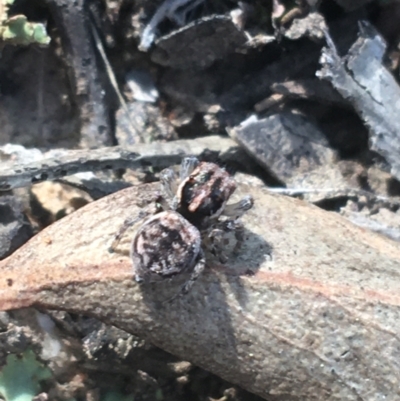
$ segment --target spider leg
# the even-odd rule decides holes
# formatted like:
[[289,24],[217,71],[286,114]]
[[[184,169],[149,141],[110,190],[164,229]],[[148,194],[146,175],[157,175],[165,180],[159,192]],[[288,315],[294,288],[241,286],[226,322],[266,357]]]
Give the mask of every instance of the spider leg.
[[[235,256],[239,255],[242,246],[245,241],[245,232],[243,224],[239,220],[235,219],[230,219],[218,223],[205,237],[203,237],[204,244],[208,245],[209,248],[212,254],[217,257],[219,261],[223,264],[227,263],[229,259],[228,254],[232,253]],[[236,242],[233,250],[227,251],[227,245],[229,249],[231,246],[225,242],[225,234],[233,231],[235,238]]]
[[194,267],[190,277],[186,283],[182,286],[179,292],[178,292],[173,296],[163,302],[164,303],[168,303],[181,296],[188,293],[194,284],[195,282],[202,273],[204,270],[206,266],[206,261],[205,256],[203,250],[200,249],[199,256],[195,266]]
[[197,158],[193,157],[185,157],[181,163],[180,169],[179,180],[173,169],[169,168],[163,170],[160,174],[160,179],[163,189],[169,200],[169,205],[168,209],[176,210],[178,207],[179,200],[176,195],[178,191],[178,187],[181,182],[187,178],[199,163]]
[[185,157],[182,161],[180,167],[180,180],[181,182],[187,178],[199,164],[199,160],[195,157],[190,156],[192,157]]
[[172,200],[175,196],[176,192],[178,188],[178,184],[176,175],[173,169],[169,168],[162,170],[160,174],[160,181],[163,189],[169,200]]
[[204,270],[206,266],[206,263],[205,256],[202,250],[200,250],[199,254],[199,258],[188,281],[182,286],[181,291],[182,294],[187,294],[190,290],[199,276],[201,275]]
[[139,213],[135,218],[130,217],[125,220],[115,235],[111,244],[108,250],[110,253],[115,252],[115,250],[120,241],[123,236],[124,233],[131,227],[144,218],[149,214],[147,211],[142,210]]
[[238,255],[242,246],[245,241],[244,227],[242,223],[237,221],[235,221],[234,224],[235,225],[234,229],[236,242],[236,246],[234,251],[233,253],[234,255]]
[[252,196],[248,195],[243,198],[243,199],[236,203],[230,205],[226,205],[222,213],[222,215],[235,218],[236,219],[240,218],[245,212],[252,208],[254,204],[254,200]]
[[224,233],[231,230],[224,228],[214,228],[207,236],[207,238],[205,242],[210,244],[210,250],[213,255],[217,257],[220,262],[224,264],[228,261],[228,258],[224,251],[223,243]]

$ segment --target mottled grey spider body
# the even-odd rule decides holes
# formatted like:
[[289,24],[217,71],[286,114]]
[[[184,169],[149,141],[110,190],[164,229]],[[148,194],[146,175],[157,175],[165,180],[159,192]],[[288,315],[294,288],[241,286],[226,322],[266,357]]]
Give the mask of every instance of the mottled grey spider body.
[[[161,171],[160,178],[163,194],[159,201],[163,210],[150,216],[148,211],[142,211],[137,218],[126,220],[115,237],[109,250],[114,250],[122,235],[129,227],[143,219],[143,223],[137,231],[133,239],[131,247],[131,256],[135,273],[136,281],[154,281],[170,277],[185,272],[191,272],[190,278],[184,285],[178,295],[182,293],[187,293],[204,269],[206,264],[202,244],[211,244],[213,254],[217,254],[219,240],[225,231],[235,231],[239,243],[241,239],[241,226],[238,221],[239,217],[253,206],[253,200],[251,196],[247,196],[237,203],[231,205],[227,205],[228,200],[237,187],[235,181],[226,170],[213,163],[205,162],[199,162],[195,157],[187,157],[182,160],[179,177],[172,168]],[[219,256],[221,261],[226,261],[223,251]],[[227,216],[225,220],[219,221],[221,215]]]
[[198,229],[191,224],[178,213],[174,211],[170,210],[161,212],[147,219],[140,227],[136,233],[131,245],[131,256],[135,272],[135,277],[138,282],[148,279],[153,282],[159,278],[167,278],[191,269],[197,262],[201,262],[201,236]]

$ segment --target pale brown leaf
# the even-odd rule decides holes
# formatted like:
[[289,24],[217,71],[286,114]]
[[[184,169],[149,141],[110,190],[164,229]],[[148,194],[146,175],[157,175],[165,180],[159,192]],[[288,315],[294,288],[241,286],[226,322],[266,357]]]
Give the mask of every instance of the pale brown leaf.
[[[230,262],[229,268],[213,264],[197,282],[189,294],[165,305],[161,301],[176,291],[180,284],[176,281],[140,286],[134,282],[129,257],[125,254],[110,254],[107,250],[113,235],[126,217],[137,213],[136,199],[155,186],[146,186],[126,189],[90,204],[47,228],[0,264],[0,309],[5,310],[33,305],[91,315],[138,335],[166,350],[198,365],[269,400],[323,401],[328,400],[400,400],[400,245],[376,234],[354,226],[337,214],[326,212],[298,200],[270,194],[266,189],[240,184],[238,194],[252,193],[255,199],[255,206],[244,219],[247,228],[245,245],[239,257]],[[130,233],[119,248],[126,253],[129,247]],[[253,271],[253,276],[244,274]]]

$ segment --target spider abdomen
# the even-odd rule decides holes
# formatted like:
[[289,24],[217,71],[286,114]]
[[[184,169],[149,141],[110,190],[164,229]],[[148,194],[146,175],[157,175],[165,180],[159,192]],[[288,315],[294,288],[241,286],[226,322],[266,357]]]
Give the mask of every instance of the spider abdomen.
[[146,221],[139,229],[136,234],[132,243],[131,254],[135,272],[136,280],[140,281],[147,278],[168,277],[183,272],[192,268],[200,252],[201,240],[201,236],[199,230],[191,224],[181,215],[174,211],[164,211],[153,216]]

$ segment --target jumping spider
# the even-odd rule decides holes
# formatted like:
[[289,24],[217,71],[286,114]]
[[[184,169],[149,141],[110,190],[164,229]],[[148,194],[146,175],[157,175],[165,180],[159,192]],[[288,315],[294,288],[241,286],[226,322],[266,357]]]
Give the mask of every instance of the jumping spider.
[[[174,276],[182,272],[191,271],[190,277],[177,295],[187,293],[206,266],[205,256],[201,246],[211,242],[213,254],[218,252],[218,243],[225,231],[234,231],[238,242],[242,241],[241,234],[241,226],[238,219],[254,205],[252,196],[246,196],[240,201],[230,205],[226,204],[236,187],[235,180],[226,170],[213,163],[207,162],[200,162],[194,157],[185,157],[181,163],[179,176],[170,168],[162,171],[160,175],[163,196],[159,197],[159,210],[154,214],[149,216],[150,212],[142,210],[136,218],[130,218],[125,221],[117,233],[111,246],[110,251],[114,250],[126,230],[144,218],[144,221],[136,233],[132,241],[130,253],[137,282],[148,281],[153,281]],[[221,250],[220,259],[226,258]],[[220,216],[225,216],[226,220],[220,220]]]

